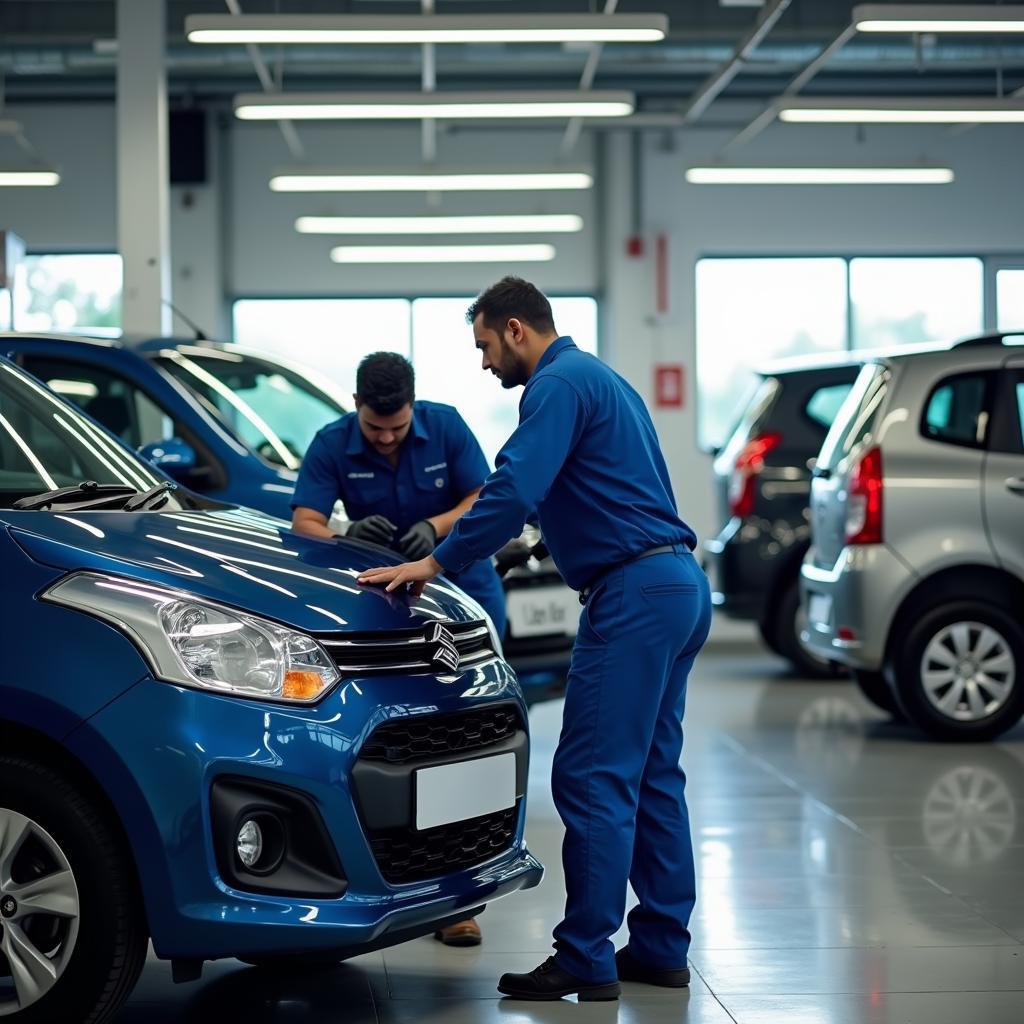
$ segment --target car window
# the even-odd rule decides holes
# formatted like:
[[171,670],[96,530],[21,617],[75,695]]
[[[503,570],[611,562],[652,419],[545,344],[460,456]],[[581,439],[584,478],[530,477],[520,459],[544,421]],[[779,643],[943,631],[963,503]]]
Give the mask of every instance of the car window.
[[[148,490],[163,480],[142,460],[118,445],[70,405],[9,364],[0,362],[0,506],[9,508],[20,498],[89,480],[130,486],[139,490]],[[175,497],[164,508],[178,509],[182,507]]]
[[250,447],[270,462],[292,469],[297,467],[317,431],[346,411],[300,375],[274,362],[236,353],[199,354],[190,350],[187,356],[177,352],[163,353],[156,362],[185,385]]
[[171,419],[134,383],[120,375],[94,365],[77,361],[27,355],[20,362],[26,370],[42,380],[55,392],[77,405],[133,448],[170,438],[174,434]]
[[872,432],[890,380],[890,371],[881,363],[867,363],[861,370],[849,393],[840,408],[824,441],[817,464],[820,470],[834,470],[842,460]]
[[945,379],[934,388],[926,404],[920,427],[922,435],[932,440],[955,445],[978,447],[984,445],[988,419],[989,374],[971,373]]
[[721,451],[719,458],[730,467],[749,440],[762,429],[781,389],[780,381],[775,377],[765,377],[753,392],[748,401],[741,407],[743,411],[738,422]]
[[809,418],[827,430],[830,428],[852,387],[851,382],[820,387],[812,394],[805,405],[804,412]]

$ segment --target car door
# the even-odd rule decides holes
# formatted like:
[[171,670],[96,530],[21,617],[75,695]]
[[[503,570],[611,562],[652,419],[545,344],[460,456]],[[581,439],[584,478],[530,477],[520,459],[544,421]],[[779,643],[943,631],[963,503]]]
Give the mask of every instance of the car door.
[[990,447],[986,460],[984,491],[986,528],[995,557],[1005,568],[1024,580],[1024,357],[1016,356],[1006,361],[1000,374]]

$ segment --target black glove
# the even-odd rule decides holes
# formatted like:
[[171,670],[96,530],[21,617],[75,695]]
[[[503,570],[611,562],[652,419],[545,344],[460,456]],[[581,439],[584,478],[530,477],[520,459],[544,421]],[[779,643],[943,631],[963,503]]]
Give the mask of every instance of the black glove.
[[377,514],[352,522],[345,536],[352,539],[370,542],[383,546],[389,546],[392,541],[397,527],[383,515]]
[[549,551],[544,541],[540,539],[530,550],[531,555],[539,562],[549,557]]
[[420,560],[431,554],[436,546],[437,536],[434,526],[428,520],[423,520],[414,524],[399,541],[399,550],[411,561]]
[[526,564],[531,556],[531,549],[526,543],[519,539],[514,539],[502,547],[496,554],[496,570],[499,576],[503,577],[512,569]]

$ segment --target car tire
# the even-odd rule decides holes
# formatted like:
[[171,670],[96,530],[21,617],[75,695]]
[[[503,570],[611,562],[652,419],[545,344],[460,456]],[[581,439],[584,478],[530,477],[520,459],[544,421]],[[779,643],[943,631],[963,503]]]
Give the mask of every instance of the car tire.
[[[1024,628],[1001,608],[979,601],[956,601],[933,608],[918,618],[890,665],[897,699],[910,721],[935,739],[963,741],[989,741],[1014,726],[1024,713]],[[986,674],[991,683],[961,683],[956,664],[972,665],[971,658]],[[975,708],[972,703],[972,691],[989,708]],[[951,701],[948,712],[939,706],[943,700]],[[992,686],[1001,686],[1001,696]]]
[[876,707],[890,715],[893,719],[900,720],[905,719],[905,714],[899,705],[895,695],[882,671],[851,670],[852,676],[863,696]]
[[801,645],[799,636],[804,627],[804,617],[801,607],[798,581],[793,580],[777,595],[775,613],[772,628],[774,643],[769,645],[792,665],[799,675],[806,678],[820,679],[833,678],[838,672],[828,660],[812,655]]
[[776,628],[775,617],[771,609],[769,618],[758,622],[758,629],[762,640],[766,647],[778,656],[785,658],[786,656],[779,644],[776,635]]
[[[79,1024],[100,1024],[113,1016],[132,992],[145,961],[149,941],[134,871],[123,843],[96,804],[62,774],[45,765],[18,755],[0,755],[0,888],[7,877],[7,891],[0,895],[1,950],[21,949],[21,978],[28,978],[30,963],[44,970],[43,993],[26,998],[27,984],[21,984],[23,1006],[19,1009],[11,961],[5,953],[0,958],[0,1019],[17,1024],[53,1024],[69,1020]],[[26,914],[15,898],[24,885],[42,877],[51,880],[46,893],[35,898],[46,899],[55,912]],[[48,955],[49,968],[32,954]]]

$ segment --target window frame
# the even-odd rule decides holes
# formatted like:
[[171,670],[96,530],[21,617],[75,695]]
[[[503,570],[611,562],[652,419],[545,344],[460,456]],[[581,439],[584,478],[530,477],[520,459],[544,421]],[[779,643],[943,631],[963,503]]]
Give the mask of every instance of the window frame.
[[[998,372],[991,370],[963,370],[944,375],[929,388],[918,419],[918,433],[921,440],[942,445],[984,452],[990,450],[993,426],[993,408]],[[926,432],[928,408],[939,390],[958,380],[981,378],[984,384],[982,404],[979,415],[985,414],[984,437],[980,440],[967,441],[933,436]]]

